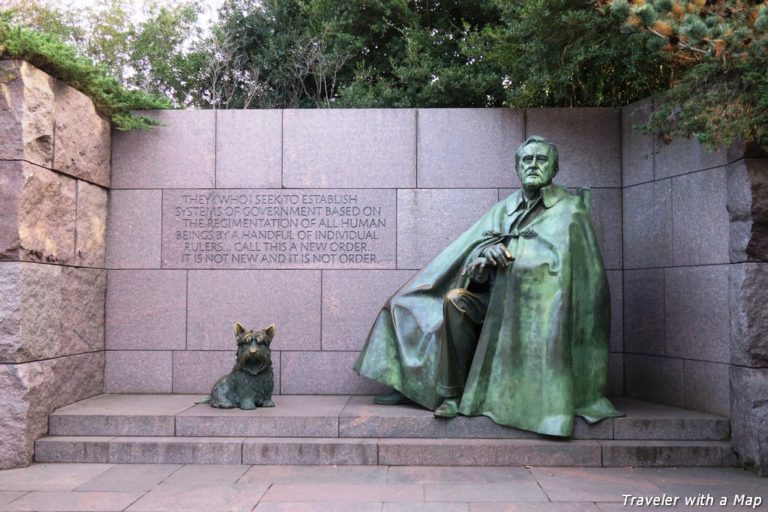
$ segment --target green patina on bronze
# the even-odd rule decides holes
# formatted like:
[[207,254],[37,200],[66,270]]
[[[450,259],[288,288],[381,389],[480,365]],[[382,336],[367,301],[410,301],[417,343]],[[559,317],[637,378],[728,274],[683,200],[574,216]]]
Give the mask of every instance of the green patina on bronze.
[[532,136],[517,149],[516,168],[523,187],[495,206],[420,271],[389,300],[377,318],[354,370],[362,375],[389,386],[440,416],[485,415],[500,424],[555,436],[571,436],[575,414],[591,422],[621,415],[605,397],[610,331],[610,297],[604,265],[589,217],[590,193],[585,188],[574,194],[551,182],[558,169],[557,149],[545,139]]

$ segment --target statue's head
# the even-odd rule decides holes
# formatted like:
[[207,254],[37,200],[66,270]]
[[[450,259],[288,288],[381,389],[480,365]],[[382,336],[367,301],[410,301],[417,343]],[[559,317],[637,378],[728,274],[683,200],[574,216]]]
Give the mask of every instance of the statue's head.
[[529,190],[537,190],[550,184],[559,170],[558,153],[556,146],[547,139],[540,136],[530,136],[518,148],[515,155],[515,166],[517,174],[524,189]]

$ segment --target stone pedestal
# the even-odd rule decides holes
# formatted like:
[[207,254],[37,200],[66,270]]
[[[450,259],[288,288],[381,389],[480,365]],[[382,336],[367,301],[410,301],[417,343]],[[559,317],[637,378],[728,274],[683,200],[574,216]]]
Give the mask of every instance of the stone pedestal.
[[34,441],[46,432],[48,415],[56,408],[102,392],[104,377],[104,309],[106,289],[105,250],[107,203],[110,174],[110,123],[97,114],[90,98],[22,61],[1,61],[0,70],[0,411],[0,469],[26,465],[32,461]]

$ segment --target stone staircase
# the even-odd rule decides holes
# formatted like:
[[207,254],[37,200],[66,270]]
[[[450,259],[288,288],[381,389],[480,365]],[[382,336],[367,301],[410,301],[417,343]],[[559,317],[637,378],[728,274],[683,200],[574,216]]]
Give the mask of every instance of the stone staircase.
[[562,440],[498,426],[486,417],[439,419],[417,406],[377,406],[366,396],[275,396],[276,407],[251,411],[213,409],[207,405],[196,405],[203,395],[100,395],[57,410],[49,419],[49,435],[36,441],[35,461],[42,462],[243,464],[422,465],[589,466],[727,466],[736,465],[730,444],[730,430],[728,418],[625,398],[614,398],[615,406],[627,414],[625,418],[609,419],[591,426],[578,419],[572,440]]

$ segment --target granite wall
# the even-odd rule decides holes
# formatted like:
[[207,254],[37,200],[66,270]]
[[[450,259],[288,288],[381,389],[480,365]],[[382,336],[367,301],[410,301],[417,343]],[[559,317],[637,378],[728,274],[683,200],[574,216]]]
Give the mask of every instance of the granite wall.
[[737,145],[727,150],[708,152],[694,141],[679,140],[665,146],[631,129],[648,117],[653,102],[648,100],[623,108],[623,140],[625,395],[719,414],[731,417],[734,447],[743,465],[756,467],[763,474],[768,474],[768,319],[766,283],[768,279],[768,162],[765,152]]
[[[403,109],[393,110],[178,111],[153,113],[166,125],[158,130],[114,134],[107,254],[108,273],[105,388],[106,392],[207,393],[215,379],[231,369],[235,349],[232,325],[237,320],[249,327],[277,326],[273,352],[278,394],[359,394],[380,392],[378,386],[354,374],[352,367],[374,318],[385,300],[431,258],[518,184],[513,171],[514,151],[527,135],[544,134],[558,144],[561,156],[560,184],[593,187],[593,218],[609,273],[614,313],[611,365],[611,392],[623,394],[621,112],[609,109]],[[281,215],[265,208],[298,208],[282,211],[283,227],[253,225],[254,219]],[[343,239],[366,245],[345,245],[333,252],[326,233],[357,233]],[[232,230],[242,234],[243,222],[249,222],[256,238],[232,238]]]
[[0,412],[0,469],[29,464],[33,453],[33,441],[47,431],[47,416],[56,408],[102,392],[104,360],[104,306],[107,275],[104,269],[108,187],[110,183],[110,125],[97,114],[90,99],[33,67],[18,61],[0,61]]

